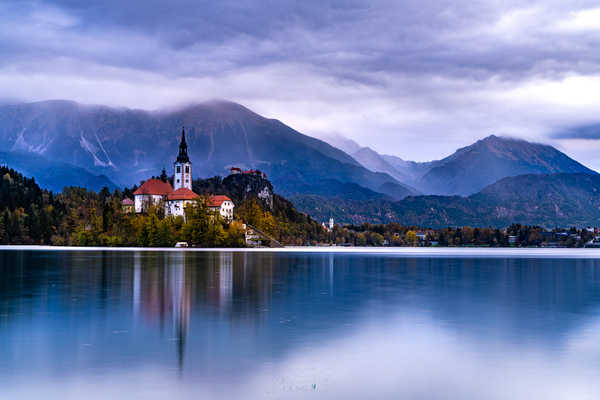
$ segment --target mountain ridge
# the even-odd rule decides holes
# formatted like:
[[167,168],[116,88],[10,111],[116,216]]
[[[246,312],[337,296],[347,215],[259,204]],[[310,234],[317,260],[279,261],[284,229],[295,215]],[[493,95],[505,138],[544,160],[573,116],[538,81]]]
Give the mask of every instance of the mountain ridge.
[[[215,100],[181,107],[150,111],[94,105],[83,105],[72,101],[55,100],[42,102],[0,106],[0,144],[6,148],[37,154],[81,167],[95,174],[103,174],[123,185],[136,183],[150,176],[159,174],[162,167],[170,171],[175,154],[182,125],[185,129],[196,177],[227,174],[229,167],[256,168],[263,170],[284,194],[298,193],[301,189],[305,193],[323,193],[333,181],[338,182],[332,187],[342,187],[346,184],[355,184],[373,193],[373,197],[381,197],[379,190],[386,184],[393,184],[394,190],[387,195],[396,198],[417,193],[414,189],[402,184],[388,174],[372,172],[361,165],[348,154],[324,142],[301,133],[275,119],[265,118],[243,106],[229,101]],[[332,192],[332,196],[344,194]]]
[[349,200],[334,202],[313,196],[296,197],[291,199],[300,211],[306,212],[316,219],[323,219],[333,215],[340,223],[382,223],[397,222],[404,225],[438,228],[449,226],[491,226],[500,228],[515,223],[543,226],[549,228],[575,226],[596,226],[600,218],[600,174],[574,173],[559,173],[555,174],[527,174],[505,178],[468,197],[432,195],[409,196],[397,202],[384,200],[376,201],[371,200],[361,202]]
[[533,173],[547,174],[558,173],[596,173],[552,146],[546,144],[531,142],[521,139],[493,135],[489,135],[468,146],[457,149],[454,153],[442,159],[428,162],[407,161],[392,155],[382,155],[367,147],[361,148],[351,155],[366,168],[374,171],[381,170],[423,193],[428,194],[468,196],[505,177]]

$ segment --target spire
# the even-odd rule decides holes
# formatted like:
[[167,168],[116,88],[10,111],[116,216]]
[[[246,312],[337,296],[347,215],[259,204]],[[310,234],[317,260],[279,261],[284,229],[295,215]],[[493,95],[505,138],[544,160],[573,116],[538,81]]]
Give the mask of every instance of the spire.
[[179,152],[178,156],[176,160],[177,163],[189,163],[190,161],[187,152],[187,144],[185,138],[185,133],[184,128],[182,128],[182,132],[181,141],[179,147]]

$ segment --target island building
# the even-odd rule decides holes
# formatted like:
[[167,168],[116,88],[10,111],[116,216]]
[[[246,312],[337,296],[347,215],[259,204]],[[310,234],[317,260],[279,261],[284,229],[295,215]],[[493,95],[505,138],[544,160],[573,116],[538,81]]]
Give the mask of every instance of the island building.
[[[184,216],[185,207],[191,204],[201,196],[192,191],[192,164],[188,155],[184,129],[182,129],[181,138],[178,155],[174,163],[173,187],[168,180],[152,178],[146,181],[134,193],[134,209],[136,213],[142,213],[146,211],[150,205],[164,204],[166,215]],[[224,219],[231,221],[233,218],[233,213],[234,205],[231,199],[224,195],[217,195],[213,196],[209,196],[207,205],[210,211],[218,211]]]
[[329,223],[323,222],[322,221],[322,225],[323,229],[327,231],[327,232],[331,232],[333,229],[335,225],[334,223],[334,219],[332,218],[330,218],[328,222]]
[[134,201],[130,198],[126,197],[126,198],[122,200],[121,205],[122,203],[122,209],[124,213],[132,213],[134,210]]

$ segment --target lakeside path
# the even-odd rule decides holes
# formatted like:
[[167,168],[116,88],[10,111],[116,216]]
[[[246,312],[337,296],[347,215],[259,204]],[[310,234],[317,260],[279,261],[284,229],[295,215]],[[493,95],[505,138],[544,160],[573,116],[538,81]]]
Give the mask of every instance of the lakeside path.
[[295,247],[273,248],[151,248],[129,247],[87,247],[65,246],[38,246],[16,245],[1,245],[0,251],[97,251],[124,252],[134,251],[149,252],[248,252],[271,253],[319,253],[342,254],[374,254],[404,257],[429,257],[462,258],[466,257],[481,258],[499,257],[504,258],[571,258],[600,259],[600,249],[586,248],[459,248],[390,247]]

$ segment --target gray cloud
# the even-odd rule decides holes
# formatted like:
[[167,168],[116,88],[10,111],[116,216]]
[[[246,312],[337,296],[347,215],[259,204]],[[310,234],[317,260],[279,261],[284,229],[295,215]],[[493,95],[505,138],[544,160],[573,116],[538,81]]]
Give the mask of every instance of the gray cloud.
[[507,134],[557,144],[592,166],[600,167],[600,159],[565,140],[580,137],[556,134],[559,128],[593,123],[600,96],[593,95],[600,86],[600,25],[594,24],[596,3],[589,1],[502,1],[392,0],[356,1],[232,1],[94,1],[59,0],[52,2],[5,2],[0,5],[0,76],[1,97],[28,100],[68,98],[83,102],[153,108],[209,98],[226,98],[241,102],[266,116],[279,118],[310,135],[341,133],[378,150],[408,158],[427,159],[440,157],[489,133]]
[[551,136],[558,139],[578,139],[595,140],[600,139],[600,123],[594,123],[594,124],[574,126],[565,129],[553,132]]

